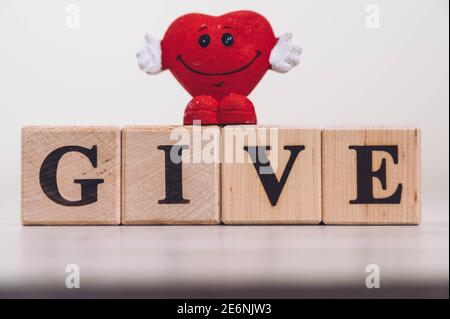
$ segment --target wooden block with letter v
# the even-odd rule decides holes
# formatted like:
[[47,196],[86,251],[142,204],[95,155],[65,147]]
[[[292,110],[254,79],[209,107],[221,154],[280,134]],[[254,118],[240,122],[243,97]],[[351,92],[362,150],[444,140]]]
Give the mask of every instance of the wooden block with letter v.
[[321,220],[321,130],[317,128],[284,127],[242,126],[229,126],[222,129],[222,221],[227,224],[319,224]]
[[421,220],[421,204],[420,167],[421,137],[419,129],[407,127],[356,127],[354,128],[329,128],[324,130],[322,138],[323,148],[322,154],[323,172],[323,207],[324,223],[329,224],[419,224]]
[[27,225],[116,225],[120,223],[120,158],[121,154],[120,135],[120,128],[110,127],[23,127],[22,132],[22,224]]
[[122,170],[123,183],[122,202],[122,224],[220,224],[220,155],[220,128],[212,126],[208,127],[192,126],[155,126],[153,127],[125,127],[122,134],[123,143]]

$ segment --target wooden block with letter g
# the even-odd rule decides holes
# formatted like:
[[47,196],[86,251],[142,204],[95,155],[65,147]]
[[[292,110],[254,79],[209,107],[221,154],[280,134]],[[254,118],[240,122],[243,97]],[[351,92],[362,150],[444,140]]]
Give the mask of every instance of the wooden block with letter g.
[[122,224],[220,224],[220,218],[220,155],[220,128],[212,126],[208,127],[192,126],[153,126],[151,127],[125,127],[122,134],[122,145],[123,149],[122,164],[123,191],[122,196]]
[[324,223],[329,224],[410,224],[415,225],[421,223],[421,169],[421,137],[419,129],[407,127],[356,127],[354,128],[329,128],[324,130],[322,138],[323,148],[322,154],[323,172],[323,207]]
[[229,126],[222,129],[222,221],[227,224],[319,224],[321,220],[321,130],[317,128],[284,127],[242,126]]
[[116,225],[120,223],[120,128],[110,127],[23,127],[22,132],[22,196],[21,200],[22,212],[22,224],[27,225]]

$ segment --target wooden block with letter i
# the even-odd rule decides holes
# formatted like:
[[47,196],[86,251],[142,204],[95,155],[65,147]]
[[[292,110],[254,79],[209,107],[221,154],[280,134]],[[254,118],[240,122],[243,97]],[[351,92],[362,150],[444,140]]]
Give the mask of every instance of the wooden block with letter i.
[[120,135],[120,128],[110,127],[23,127],[22,132],[22,196],[21,200],[22,212],[22,224],[27,225],[116,225],[120,223],[120,158],[121,154]]
[[353,128],[329,128],[324,130],[322,138],[323,188],[323,215],[325,224],[378,224],[383,225],[394,224],[415,225],[421,223],[421,169],[421,138],[419,129],[407,127],[357,127]]
[[208,127],[192,126],[153,126],[151,127],[125,127],[122,133],[122,176],[123,180],[122,205],[122,224],[220,224],[220,162],[220,128],[212,126]]
[[319,224],[321,220],[321,130],[317,128],[284,127],[242,126],[229,126],[222,129],[222,219],[225,224]]

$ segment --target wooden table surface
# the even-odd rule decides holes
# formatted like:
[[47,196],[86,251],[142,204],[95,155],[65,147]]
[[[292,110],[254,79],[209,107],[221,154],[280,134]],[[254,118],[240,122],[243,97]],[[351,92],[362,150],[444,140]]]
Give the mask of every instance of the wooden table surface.
[[[156,297],[160,298],[173,297],[183,298],[202,297],[272,297],[276,298],[321,297],[449,297],[449,235],[448,202],[439,204],[427,204],[424,208],[424,223],[420,226],[392,227],[370,226],[191,226],[47,227],[25,227],[20,225],[18,207],[1,207],[8,217],[0,220],[0,297]],[[366,276],[365,267],[370,264],[377,264],[380,269],[380,289],[367,289],[365,285]],[[67,264],[77,264],[80,268],[80,289],[67,289],[65,285]]]

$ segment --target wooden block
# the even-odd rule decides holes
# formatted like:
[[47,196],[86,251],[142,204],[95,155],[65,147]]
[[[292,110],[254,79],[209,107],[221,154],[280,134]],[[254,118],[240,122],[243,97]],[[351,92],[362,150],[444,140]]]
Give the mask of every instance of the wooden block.
[[323,207],[324,223],[332,224],[419,224],[421,220],[420,157],[421,147],[420,130],[416,128],[400,127],[376,127],[362,128],[330,128],[323,131],[322,143],[323,183]]
[[126,127],[122,134],[123,141],[122,172],[123,180],[122,205],[122,224],[220,224],[220,155],[220,131],[219,127],[160,126],[158,127]]
[[21,200],[22,212],[22,224],[27,225],[116,225],[120,223],[120,129],[113,127],[23,127],[22,132],[22,196]]
[[244,126],[228,126],[222,130],[222,221],[227,224],[317,224],[321,222],[321,130],[316,128]]

